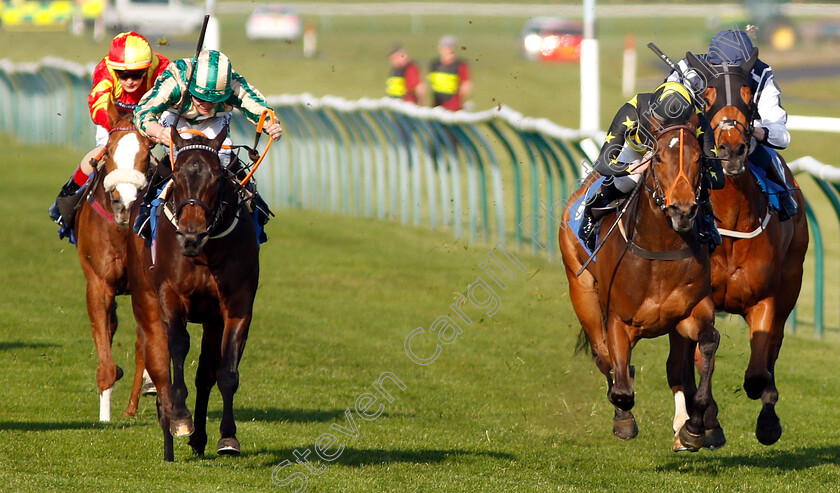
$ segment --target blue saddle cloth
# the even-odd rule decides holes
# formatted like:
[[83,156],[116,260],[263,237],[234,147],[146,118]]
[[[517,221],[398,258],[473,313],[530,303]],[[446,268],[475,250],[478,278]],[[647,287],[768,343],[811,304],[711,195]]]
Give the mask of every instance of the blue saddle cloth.
[[[576,199],[570,206],[568,227],[571,228],[578,241],[589,256],[593,252],[587,247],[585,241],[579,236],[581,222],[583,217],[586,201],[591,199],[594,196],[606,177],[602,176],[593,182],[586,191],[586,192]],[[597,226],[593,234],[597,235],[599,233],[600,223]]]
[[[755,163],[751,161],[749,167],[758,184],[762,191],[769,200],[771,207],[777,211],[781,211],[781,205],[779,196],[786,191],[784,187],[778,183],[768,178],[767,171],[770,166],[777,166],[781,168],[781,164],[776,150],[765,146],[763,149],[767,154],[754,152],[750,155],[750,159],[762,159],[769,160],[765,163]],[[773,162],[769,161],[771,158]]]

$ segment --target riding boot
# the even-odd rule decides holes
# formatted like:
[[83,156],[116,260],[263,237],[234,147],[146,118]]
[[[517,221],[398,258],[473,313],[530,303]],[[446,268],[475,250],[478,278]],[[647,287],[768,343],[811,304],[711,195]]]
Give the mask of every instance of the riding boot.
[[587,247],[591,251],[595,249],[597,238],[595,231],[598,221],[603,214],[596,218],[593,208],[604,208],[617,198],[623,195],[621,191],[617,189],[612,181],[608,183],[605,181],[599,188],[595,196],[588,200],[586,202],[578,233],[579,237],[583,239]]
[[776,153],[760,145],[755,149],[749,156],[750,162],[762,168],[765,172],[767,178],[778,185],[782,191],[776,193],[779,204],[779,220],[784,221],[797,214],[798,206],[792,194],[787,182],[783,165],[774,154]]
[[716,226],[714,213],[711,201],[706,200],[701,203],[700,210],[696,219],[697,223],[697,234],[699,242],[708,245],[710,255],[722,241],[722,239]]
[[152,201],[157,197],[159,188],[170,178],[171,172],[168,167],[168,155],[163,158],[166,161],[157,166],[142,197],[142,201],[139,207],[137,216],[133,225],[133,229],[136,234],[147,241],[151,241],[151,223],[150,219],[152,206]]
[[63,185],[58,195],[54,204],[49,209],[49,217],[55,222],[64,226],[61,213],[59,209],[59,199],[72,196],[81,188],[72,177],[65,185]]

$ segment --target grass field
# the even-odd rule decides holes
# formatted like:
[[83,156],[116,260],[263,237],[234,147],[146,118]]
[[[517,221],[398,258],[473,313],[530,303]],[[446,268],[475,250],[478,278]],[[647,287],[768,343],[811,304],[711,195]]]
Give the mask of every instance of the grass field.
[[[279,481],[295,473],[308,478],[307,491],[488,491],[833,491],[840,477],[840,431],[834,429],[838,375],[832,371],[839,344],[788,337],[777,370],[784,435],[778,444],[764,448],[752,436],[758,405],[746,398],[740,385],[748,354],[745,329],[738,322],[719,321],[723,335],[715,377],[715,389],[729,443],[723,450],[684,454],[670,452],[672,400],[664,378],[666,339],[642,341],[635,351],[637,415],[642,431],[636,440],[622,443],[611,435],[611,412],[602,378],[587,356],[572,354],[578,330],[560,267],[541,258],[514,251],[526,269],[499,295],[500,307],[492,316],[468,302],[462,309],[473,322],[431,365],[417,366],[405,354],[404,341],[413,328],[430,326],[479,275],[489,247],[452,241],[447,233],[400,227],[393,223],[291,210],[280,211],[267,230],[271,238],[261,252],[261,284],[235,405],[243,456],[193,458],[184,441],[176,441],[176,463],[161,462],[161,438],[152,401],[144,397],[137,419],[122,418],[119,411],[127,403],[128,378],[118,384],[114,394],[115,420],[109,424],[97,423],[96,361],[84,306],[84,281],[73,246],[58,241],[44,211],[54,194],[55,178],[65,172],[68,149],[45,147],[29,150],[4,138],[1,145],[18,168],[0,183],[0,255],[5,260],[0,268],[0,385],[5,391],[0,413],[0,491],[294,491],[300,481],[281,488],[271,483],[274,467],[313,447],[318,438],[331,430],[341,438],[341,454],[334,462],[312,461],[320,476],[297,464],[279,472]],[[365,422],[354,413],[358,437],[337,434],[332,425],[349,427],[345,414],[385,371],[394,374],[406,389],[385,383],[394,399],[377,419]],[[126,298],[120,310],[123,322],[114,342],[115,359],[132,375],[134,330]],[[220,420],[220,398],[213,392],[209,424],[211,446]],[[415,340],[414,351],[424,356],[433,350],[426,333]],[[194,372],[197,356],[193,349],[186,364]],[[193,326],[194,349],[201,330]]]

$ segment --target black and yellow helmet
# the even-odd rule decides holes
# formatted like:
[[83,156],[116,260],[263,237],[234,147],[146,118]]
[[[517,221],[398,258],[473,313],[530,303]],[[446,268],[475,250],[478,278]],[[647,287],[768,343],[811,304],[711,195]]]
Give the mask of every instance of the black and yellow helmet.
[[695,112],[695,108],[692,102],[692,98],[688,88],[677,82],[665,82],[658,87],[653,93],[650,101],[651,113],[658,122],[663,123],[680,123],[687,122]]

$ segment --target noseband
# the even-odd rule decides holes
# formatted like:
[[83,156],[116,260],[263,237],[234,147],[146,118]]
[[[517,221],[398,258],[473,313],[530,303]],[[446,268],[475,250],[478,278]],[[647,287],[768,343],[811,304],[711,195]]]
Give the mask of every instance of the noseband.
[[[693,139],[696,129],[689,125],[681,124],[668,126],[662,129],[658,134],[660,137],[670,130],[679,130],[679,171],[677,176],[669,188],[667,194],[663,193],[661,185],[656,172],[656,167],[658,163],[654,162],[650,168],[654,183],[654,188],[650,188],[646,183],[645,186],[653,196],[654,202],[664,213],[671,204],[671,197],[676,186],[681,181],[686,181],[691,187],[691,181],[685,172],[684,153],[684,135],[687,131]],[[698,200],[700,192],[700,180],[695,191],[695,200]],[[652,160],[662,162],[657,151]]]
[[[215,179],[218,184],[218,189],[217,193],[219,198],[213,208],[203,201],[197,198],[193,197],[186,198],[175,205],[170,218],[177,230],[180,216],[184,209],[189,206],[197,206],[202,208],[205,212],[206,221],[205,228],[207,232],[211,234],[211,238],[217,238],[225,235],[231,231],[238,221],[234,220],[232,224],[228,229],[221,233],[216,235],[212,234],[224,217],[228,206],[227,202],[223,198],[226,179],[222,174]],[[211,152],[218,155],[218,150],[206,145],[197,144],[193,145],[188,145],[176,150],[173,157],[186,150],[203,150]],[[167,201],[166,207],[171,207]],[[173,182],[175,178],[173,175]]]

